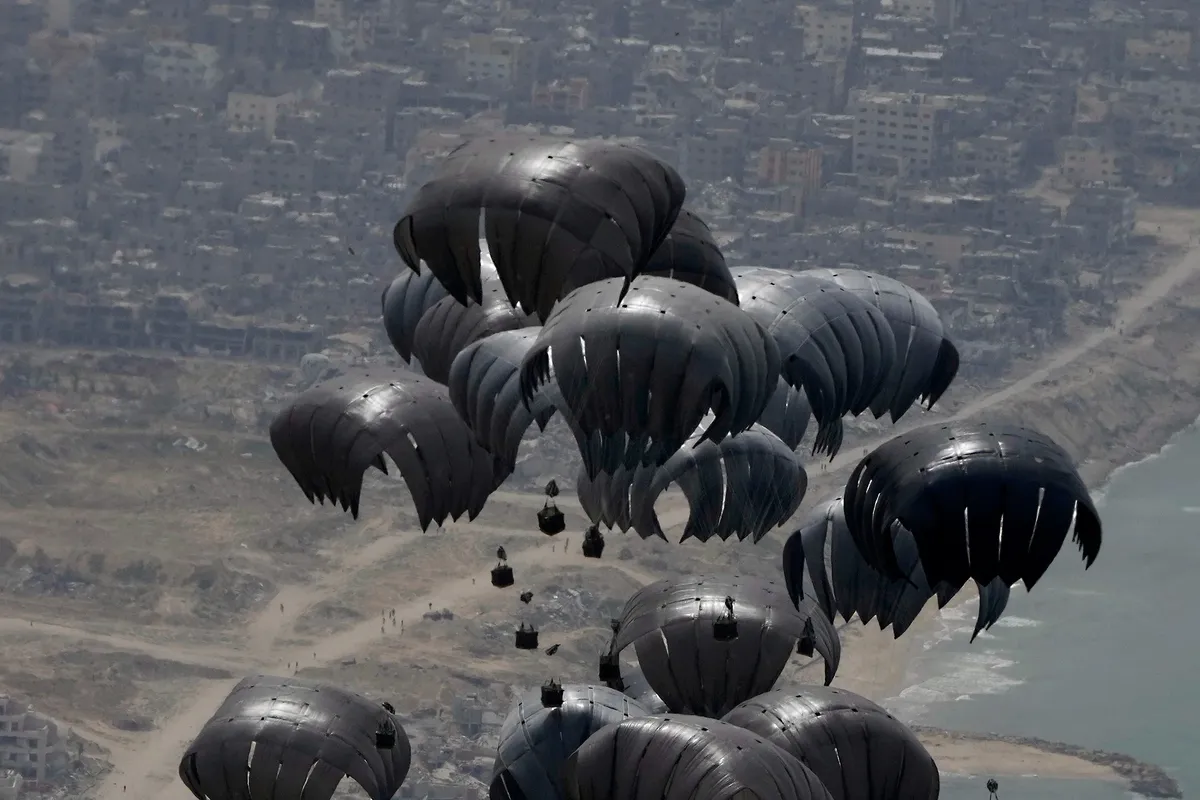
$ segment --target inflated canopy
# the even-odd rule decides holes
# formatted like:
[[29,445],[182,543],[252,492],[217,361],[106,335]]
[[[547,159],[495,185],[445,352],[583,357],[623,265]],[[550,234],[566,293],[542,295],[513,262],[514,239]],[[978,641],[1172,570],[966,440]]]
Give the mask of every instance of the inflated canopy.
[[885,388],[872,402],[871,409],[877,418],[890,411],[892,422],[897,421],[915,401],[923,401],[931,408],[951,385],[959,366],[959,354],[954,344],[947,338],[938,312],[924,296],[901,281],[874,273],[859,270],[838,268],[805,270],[804,274],[830,281],[871,303],[883,313],[892,327],[897,348],[897,357]]
[[[185,752],[178,767],[181,780],[198,800],[242,800],[264,798],[303,798],[307,800],[329,800],[344,776],[358,783],[372,800],[391,800],[401,786],[411,765],[411,746],[396,717],[379,703],[340,688],[299,678],[258,675],[241,680]],[[392,735],[391,747],[382,747],[377,735],[384,730]]]
[[700,438],[701,430],[658,469],[650,467],[620,470],[612,475],[599,474],[594,481],[581,468],[576,485],[580,503],[594,524],[621,525],[623,532],[631,528],[644,538],[656,537],[666,539],[654,507],[661,494],[673,483],[679,485],[689,504],[690,513],[681,541],[691,538],[706,541],[714,536],[726,540],[732,536],[757,542],[769,531],[791,518],[803,499],[808,478],[794,450],[759,424],[749,430],[715,443]]
[[607,725],[617,723],[627,718],[648,715],[650,711],[626,695],[603,686],[564,685],[562,707],[548,708],[542,704],[539,690],[528,693],[515,704],[502,725],[497,755],[489,791],[490,800],[550,800],[563,797],[563,768],[568,757],[595,732]]
[[[893,526],[893,547],[904,578],[890,579],[868,564],[859,551],[845,522],[842,497],[838,497],[817,508],[784,545],[783,570],[788,590],[794,601],[801,597],[812,597],[832,621],[838,614],[848,622],[856,614],[865,623],[877,617],[881,630],[891,626],[898,639],[915,620],[928,600],[936,594],[940,608],[944,607],[956,594],[959,587],[943,584],[931,588],[926,579],[912,534],[897,522]],[[998,620],[1006,607],[1010,593],[1010,587],[997,577],[991,584],[978,584],[979,610],[971,641]]]
[[636,717],[607,727],[592,736],[568,759],[565,778],[566,796],[572,800],[832,800],[818,778],[791,755],[747,730],[715,720],[681,715]]
[[[617,653],[634,644],[639,665],[648,683],[673,712],[720,716],[745,699],[770,690],[790,659],[799,640],[808,639],[824,660],[826,682],[832,681],[840,661],[841,644],[833,625],[812,602],[802,601],[799,610],[791,604],[783,588],[769,581],[733,576],[655,582],[637,591],[627,602],[620,617],[613,649]],[[726,597],[733,598],[737,637],[726,641],[717,636],[714,623],[726,616]]]
[[777,385],[779,370],[778,348],[764,330],[736,306],[697,287],[666,278],[639,277],[626,292],[620,280],[604,280],[575,290],[556,306],[522,365],[522,393],[528,403],[552,375],[561,393],[565,415],[574,430],[589,477],[615,470],[618,466],[661,465],[689,438],[709,411],[715,416],[704,437],[716,441],[749,428],[760,417]]
[[[738,300],[737,289],[723,255],[714,240],[707,224],[695,213],[685,208],[680,213],[667,236],[639,274],[669,278],[694,285],[736,304]],[[608,278],[622,277],[618,274],[586,273],[577,269],[563,289],[563,295],[583,285]]]
[[957,589],[970,579],[989,585],[997,576],[1010,586],[1021,580],[1030,589],[1048,568],[1071,531],[1088,567],[1094,562],[1102,541],[1101,521],[1087,489],[1066,452],[1048,436],[1032,428],[982,422],[957,422],[922,427],[891,439],[864,458],[854,470],[843,494],[846,523],[866,562],[893,579],[903,577],[893,542],[893,525],[897,522],[913,534],[924,573],[931,586],[945,583]]
[[417,327],[423,316],[442,299],[448,297],[446,290],[429,269],[419,274],[406,269],[391,282],[382,294],[382,315],[384,327],[390,343],[406,363],[412,360],[412,349]]
[[448,383],[451,366],[456,356],[467,346],[494,334],[538,325],[537,320],[510,305],[497,278],[492,277],[484,281],[482,302],[469,301],[465,306],[447,296],[432,306],[423,316],[415,328],[412,349],[426,376],[444,385]]
[[[743,309],[773,336],[782,358],[781,374],[790,386],[804,389],[814,415],[822,429],[834,424],[846,413],[860,414],[883,390],[896,358],[896,342],[886,318],[877,308],[841,287],[801,272],[754,267],[732,270]],[[820,441],[827,442],[832,434],[825,430]]]
[[349,373],[306,390],[276,415],[270,426],[270,439],[277,456],[312,503],[329,499],[357,516],[365,470],[373,466],[387,473],[386,455],[397,465],[409,490],[422,528],[467,514],[472,520],[482,509],[490,493],[508,475],[490,454],[480,446],[451,403],[445,388],[427,378],[403,370],[387,369]]
[[539,329],[524,328],[494,334],[467,346],[455,358],[450,369],[447,384],[451,401],[459,414],[472,430],[478,442],[496,457],[510,473],[514,469],[521,442],[530,425],[535,422],[542,431],[553,416],[558,395],[556,384],[551,381],[536,394],[528,405],[523,401],[520,384],[520,363],[538,337]]
[[937,764],[912,731],[872,701],[842,689],[822,686],[801,686],[794,689],[770,692],[747,700],[724,716],[723,721],[747,730],[793,755],[817,776],[835,800],[937,800],[941,788]]
[[419,189],[393,231],[394,246],[411,269],[420,272],[424,263],[459,303],[481,299],[480,240],[484,240],[511,303],[545,320],[574,271],[589,275],[619,276],[626,282],[636,276],[666,237],[678,215],[686,193],[683,181],[675,170],[647,152],[629,145],[599,140],[576,140],[508,134],[466,143],[448,154],[436,176]]

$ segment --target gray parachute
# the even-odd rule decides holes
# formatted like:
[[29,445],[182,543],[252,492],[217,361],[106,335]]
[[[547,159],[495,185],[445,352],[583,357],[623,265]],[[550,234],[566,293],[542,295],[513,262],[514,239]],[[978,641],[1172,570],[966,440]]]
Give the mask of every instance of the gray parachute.
[[450,398],[455,408],[474,433],[477,441],[497,458],[507,471],[514,469],[522,439],[531,424],[536,423],[542,431],[556,412],[557,385],[551,380],[526,404],[522,397],[520,379],[520,363],[537,339],[539,329],[525,328],[491,335],[464,348],[455,358],[449,372],[447,384]]
[[890,326],[881,311],[852,293],[823,280],[796,272],[755,267],[733,270],[742,308],[771,334],[780,350],[782,378],[792,387],[803,388],[819,427],[815,451],[832,453],[831,440],[838,435],[840,418],[848,413],[859,414],[882,392],[896,358],[896,343]]
[[688,501],[690,513],[681,541],[694,537],[703,542],[715,536],[724,540],[733,536],[758,542],[769,530],[786,522],[801,504],[807,487],[807,475],[793,449],[764,427],[756,425],[746,431],[715,443],[702,439],[700,430],[659,468],[643,467],[608,475],[602,473],[592,480],[581,468],[576,483],[579,502],[594,524],[620,527],[624,532],[632,528],[643,538],[656,537],[666,539],[653,505],[672,483],[679,485]]
[[871,409],[877,419],[889,412],[894,423],[918,400],[931,408],[951,385],[959,366],[959,353],[954,344],[946,337],[940,316],[930,302],[920,293],[896,279],[865,271],[838,268],[806,270],[803,274],[823,279],[842,287],[869,302],[882,312],[892,327],[898,354],[885,388],[872,402]]
[[538,691],[528,693],[516,703],[504,721],[489,790],[490,800],[549,800],[563,796],[563,769],[568,757],[594,733],[607,725],[618,723],[627,718],[648,715],[650,711],[622,693],[602,686],[564,685],[561,707],[544,707]]
[[393,347],[406,363],[412,360],[414,338],[418,324],[427,311],[449,295],[431,271],[417,272],[406,270],[396,277],[382,293],[382,319],[387,336]]
[[565,772],[566,797],[572,800],[791,800],[832,800],[819,779],[792,755],[746,730],[717,720],[681,715],[635,717],[605,728],[590,738],[568,760]]
[[[815,604],[803,600],[798,609],[787,598],[785,590],[773,582],[737,576],[722,576],[653,583],[637,591],[627,602],[620,617],[611,650],[616,655],[632,644],[646,681],[672,712],[718,717],[746,699],[770,690],[800,643],[805,642],[824,659],[826,682],[832,681],[840,660],[841,646],[836,630]],[[732,598],[736,637],[730,639],[719,636],[717,623],[728,618],[727,598]]]
[[998,577],[1009,587],[1020,580],[1030,589],[1046,571],[1071,532],[1088,567],[1097,558],[1102,538],[1101,521],[1087,489],[1068,454],[1048,436],[1031,428],[979,421],[924,426],[897,436],[867,455],[854,470],[843,492],[845,521],[865,561],[891,579],[904,578],[893,535],[895,522],[911,532],[925,576],[931,585],[945,584],[956,589],[972,579],[985,586]]
[[179,764],[179,777],[198,800],[244,800],[248,798],[304,798],[308,800],[329,800],[345,776],[357,782],[372,800],[390,800],[400,789],[411,765],[411,744],[393,713],[379,703],[337,687],[293,677],[258,676],[242,679],[187,748]]
[[444,387],[415,373],[396,369],[351,372],[316,386],[300,394],[272,420],[269,438],[278,457],[311,502],[334,501],[357,518],[364,474],[372,466],[387,474],[386,456],[396,464],[411,495],[422,528],[467,514],[472,520],[482,509],[490,493],[508,475],[490,454],[480,446],[451,403]]
[[641,148],[602,140],[571,140],[506,134],[492,138],[474,140],[455,149],[444,159],[436,176],[418,190],[392,233],[395,247],[409,268],[419,273],[425,265],[460,304],[482,300],[480,239],[484,241],[511,303],[545,320],[573,273],[619,277],[627,286],[663,242],[679,214],[687,190],[676,171]]
[[747,429],[760,417],[777,385],[779,362],[778,349],[763,329],[734,305],[692,285],[658,277],[638,277],[625,292],[621,280],[605,280],[577,289],[557,304],[521,366],[522,395],[529,404],[542,386],[554,378],[562,397],[564,415],[574,431],[588,476],[614,471],[618,466],[662,465],[689,437],[710,411],[715,419],[703,435],[714,442]]
[[499,332],[516,330],[538,325],[537,320],[509,304],[497,276],[489,276],[483,283],[483,297],[480,302],[470,301],[464,306],[448,295],[423,314],[415,329],[413,339],[413,354],[417,357],[426,376],[444,385],[448,383],[451,366],[456,356],[466,347]]
[[[947,585],[929,587],[912,534],[897,523],[893,527],[893,546],[904,578],[890,579],[869,565],[859,552],[845,521],[842,498],[838,497],[817,508],[784,545],[783,568],[786,586],[794,602],[803,597],[814,599],[832,622],[838,616],[849,622],[855,614],[865,623],[877,618],[881,630],[891,626],[897,638],[905,633],[930,598],[937,596],[939,607],[944,607],[956,594],[959,587]],[[1011,589],[998,578],[988,584],[978,584],[979,604],[977,619],[971,640],[998,621],[1008,602]]]
[[[714,240],[707,224],[695,213],[685,208],[680,213],[667,236],[639,274],[668,278],[691,284],[736,304],[738,300],[737,288],[723,255]],[[620,276],[615,274],[575,269],[562,291],[563,295],[588,283]]]
[[722,717],[724,722],[744,728],[796,757],[819,778],[834,800],[937,800],[940,790],[940,775],[935,761],[913,732],[877,704],[846,690],[821,686],[803,686],[790,690],[772,692],[749,699]]

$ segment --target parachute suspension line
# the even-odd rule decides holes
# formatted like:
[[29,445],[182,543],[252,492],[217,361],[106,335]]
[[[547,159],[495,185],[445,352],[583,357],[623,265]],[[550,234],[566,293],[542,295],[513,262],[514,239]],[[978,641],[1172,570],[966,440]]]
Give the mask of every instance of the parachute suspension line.
[[998,564],[1002,563],[1000,559],[1003,548],[1004,537],[1006,518],[1002,511],[999,521],[997,543],[996,563]]

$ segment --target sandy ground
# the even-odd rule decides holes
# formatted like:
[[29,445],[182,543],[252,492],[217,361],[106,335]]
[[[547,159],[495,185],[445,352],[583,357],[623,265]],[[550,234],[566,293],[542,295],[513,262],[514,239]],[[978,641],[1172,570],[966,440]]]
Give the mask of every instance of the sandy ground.
[[[379,641],[378,621],[371,617],[321,637],[301,649],[294,643],[296,623],[312,608],[331,599],[422,536],[416,532],[387,533],[381,524],[371,545],[342,550],[338,564],[316,581],[281,585],[272,600],[236,634],[241,646],[162,641],[130,632],[104,632],[88,622],[49,624],[16,616],[0,619],[0,635],[35,634],[50,639],[105,646],[188,664],[226,669],[235,677],[256,672],[288,674],[288,665],[314,666],[333,664],[362,653]],[[185,800],[191,796],[174,774],[181,752],[237,681],[233,680],[195,680],[194,690],[153,733],[136,734],[88,725],[84,732],[111,750],[114,771],[94,795],[102,800]],[[1047,358],[1024,377],[961,408],[955,417],[968,417],[1042,392],[1046,383],[1086,358],[1138,335],[1154,308],[1175,298],[1188,282],[1200,276],[1200,249],[1194,249],[1120,304],[1117,327],[1096,332]],[[933,735],[925,738],[944,771],[1004,775],[1037,774],[1071,778],[1116,778],[1109,770],[1080,760],[1004,743],[981,743]],[[911,635],[895,642],[890,634],[855,625],[849,629],[838,684],[873,697],[890,697],[903,688],[911,653],[921,645],[920,629],[937,615],[930,610]],[[440,581],[434,588],[393,603],[398,617],[416,619],[429,607],[456,606],[482,601],[493,591],[484,572],[465,564],[454,576]],[[539,535],[502,531],[516,542],[523,570],[595,567],[576,551],[569,554]],[[843,474],[862,454],[857,448],[838,457],[821,475],[822,482]],[[602,563],[643,584],[656,576],[612,558]],[[497,495],[512,505],[539,507],[541,498],[504,492]],[[681,524],[685,512],[676,505],[660,514],[664,529]],[[901,431],[921,424],[919,420],[898,426]],[[566,497],[559,500],[564,508],[573,505]],[[1118,326],[1125,326],[1125,337],[1118,336]],[[880,442],[896,434],[892,429]]]

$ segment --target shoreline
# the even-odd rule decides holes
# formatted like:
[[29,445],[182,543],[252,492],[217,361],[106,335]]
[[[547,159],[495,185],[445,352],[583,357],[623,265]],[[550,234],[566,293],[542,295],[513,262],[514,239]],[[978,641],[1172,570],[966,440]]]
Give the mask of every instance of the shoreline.
[[[1154,257],[1147,265],[1148,277],[1138,291],[1123,299],[1114,328],[1094,330],[1011,377],[1009,386],[990,387],[953,400],[948,413],[924,415],[917,425],[953,416],[982,416],[1019,423],[1031,420],[1074,455],[1080,474],[1094,494],[1101,494],[1118,472],[1158,456],[1176,439],[1200,423],[1200,342],[1194,332],[1200,325],[1200,246]],[[1097,750],[1031,736],[1008,736],[982,731],[956,731],[912,724],[946,774],[1039,775],[1048,778],[1118,782],[1147,798],[1182,798],[1181,786],[1163,768],[1120,753]],[[916,655],[934,636],[939,613],[932,603],[900,640],[872,625],[853,624],[845,629],[842,670],[835,684],[885,703],[913,684],[908,671]],[[844,482],[850,463],[833,464],[810,484],[810,492],[830,490]],[[966,591],[951,606],[976,600],[973,592]],[[854,454],[865,442],[848,443],[845,452]],[[1074,549],[1064,546],[1062,558]],[[1124,336],[1115,332],[1123,324]]]

